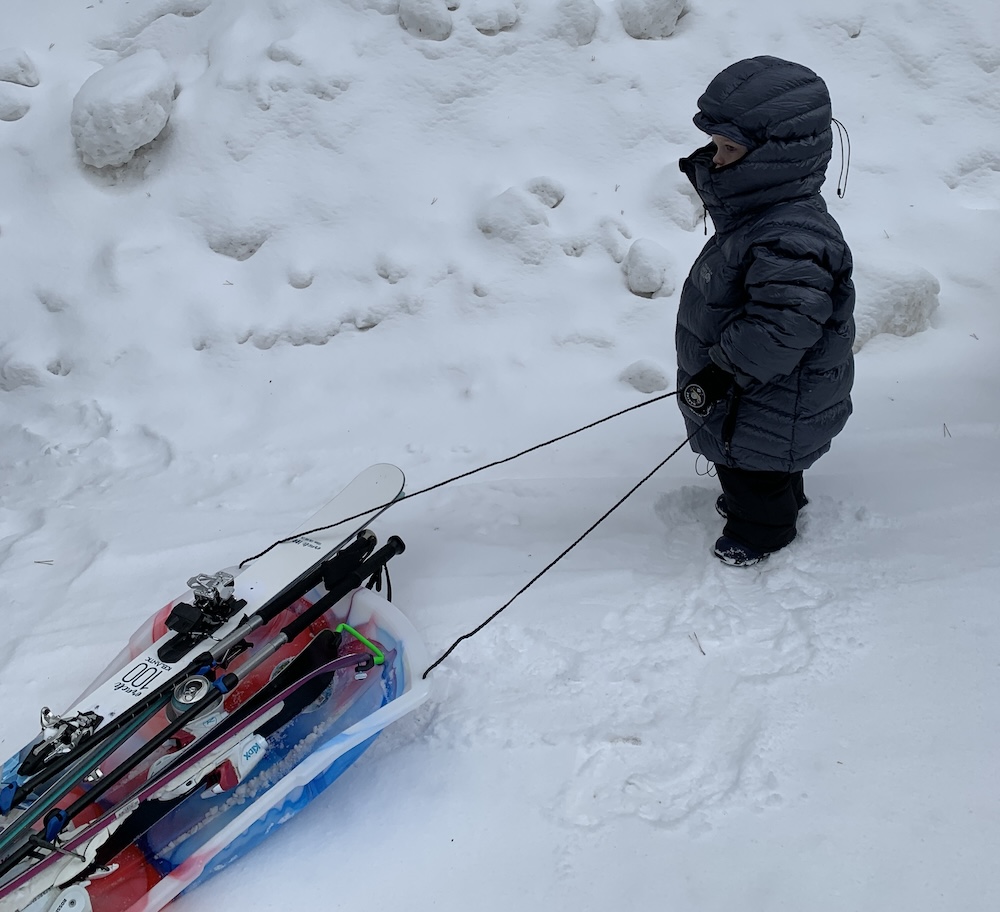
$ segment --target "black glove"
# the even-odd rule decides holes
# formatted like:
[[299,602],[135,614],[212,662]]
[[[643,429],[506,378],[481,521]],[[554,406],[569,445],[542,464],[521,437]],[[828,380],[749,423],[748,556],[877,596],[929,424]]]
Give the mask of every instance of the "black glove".
[[734,376],[719,367],[713,362],[693,376],[691,380],[684,386],[681,392],[681,397],[684,403],[696,414],[702,417],[708,416],[715,404],[725,396],[733,386],[735,382]]

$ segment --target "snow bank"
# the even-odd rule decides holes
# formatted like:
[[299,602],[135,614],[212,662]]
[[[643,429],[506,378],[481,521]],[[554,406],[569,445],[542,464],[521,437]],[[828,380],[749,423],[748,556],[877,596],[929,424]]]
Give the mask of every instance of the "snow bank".
[[136,150],[155,139],[167,124],[174,102],[175,82],[172,72],[158,52],[151,50],[144,50],[119,62],[106,67],[89,77],[75,97],[71,117],[71,128],[77,146],[85,163],[98,168],[123,165],[132,158]]

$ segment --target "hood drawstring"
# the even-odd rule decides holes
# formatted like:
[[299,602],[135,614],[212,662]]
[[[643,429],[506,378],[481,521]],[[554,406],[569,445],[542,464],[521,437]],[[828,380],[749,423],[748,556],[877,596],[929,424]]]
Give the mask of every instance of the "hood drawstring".
[[708,214],[707,205],[703,205],[703,213],[704,235],[707,236],[708,234],[707,226],[707,222]]
[[[845,126],[836,118],[832,118],[832,122],[837,126],[841,157],[841,169],[837,185],[837,196],[842,199],[846,195],[847,183],[849,174],[851,151],[850,139],[849,134]],[[845,137],[846,139],[846,158],[845,155]]]

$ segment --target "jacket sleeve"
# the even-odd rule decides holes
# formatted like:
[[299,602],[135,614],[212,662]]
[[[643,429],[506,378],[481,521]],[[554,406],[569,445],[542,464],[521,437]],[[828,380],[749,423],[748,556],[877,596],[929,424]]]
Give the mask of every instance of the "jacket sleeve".
[[750,382],[767,383],[777,377],[791,374],[805,353],[821,339],[824,324],[832,317],[834,277],[826,266],[820,250],[809,249],[811,237],[799,238],[803,243],[795,243],[794,237],[752,247],[745,282],[748,301],[742,314],[726,327],[717,346],[710,353],[714,362],[735,375],[738,383],[744,387]]

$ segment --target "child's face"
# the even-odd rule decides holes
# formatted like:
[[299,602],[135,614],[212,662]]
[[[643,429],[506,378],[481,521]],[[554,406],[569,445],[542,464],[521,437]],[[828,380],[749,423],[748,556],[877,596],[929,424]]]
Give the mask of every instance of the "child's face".
[[733,164],[744,156],[748,152],[748,148],[721,135],[713,134],[711,137],[712,142],[716,145],[717,151],[712,160],[717,167],[724,167]]

